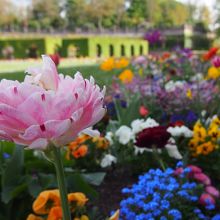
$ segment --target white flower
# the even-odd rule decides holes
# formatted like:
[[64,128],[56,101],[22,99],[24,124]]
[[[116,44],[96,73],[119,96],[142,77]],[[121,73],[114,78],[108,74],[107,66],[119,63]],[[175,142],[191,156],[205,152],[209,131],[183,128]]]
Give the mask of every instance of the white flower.
[[133,121],[132,121],[131,125],[132,129],[132,131],[135,135],[136,134],[143,130],[143,126],[142,125],[144,121],[143,119],[137,119]]
[[127,145],[125,144],[129,143],[129,141],[133,139],[133,134],[131,128],[130,128],[127,126],[124,125],[122,126],[117,130],[115,134],[119,139],[119,143],[124,144],[122,145]]
[[173,82],[175,81],[171,80],[169,82],[165,84],[165,90],[168,92],[172,92],[173,91],[178,87],[179,88],[183,88],[183,87],[185,83],[185,81],[179,81]]
[[167,131],[168,132],[173,136],[176,137],[183,136],[188,138],[192,137],[193,133],[189,128],[183,125],[184,126],[180,126],[170,127],[168,128]]
[[141,125],[143,129],[148,128],[159,126],[159,124],[153,119],[149,117],[149,119],[148,117],[146,121],[141,124],[143,125]]
[[102,168],[104,168],[112,165],[112,163],[116,163],[117,162],[117,158],[110,154],[106,154],[102,160],[100,164]]
[[113,143],[113,138],[112,140],[113,136],[113,133],[111,132],[107,132],[105,136],[105,137],[109,142],[110,145],[114,144]]
[[191,77],[191,81],[200,81],[204,78],[202,73],[199,73],[195,74],[195,75]]
[[171,137],[168,141],[168,144],[165,145],[165,147],[167,151],[169,156],[171,157],[179,160],[183,158],[179,151],[178,150],[177,145],[176,147],[175,140],[172,138]]

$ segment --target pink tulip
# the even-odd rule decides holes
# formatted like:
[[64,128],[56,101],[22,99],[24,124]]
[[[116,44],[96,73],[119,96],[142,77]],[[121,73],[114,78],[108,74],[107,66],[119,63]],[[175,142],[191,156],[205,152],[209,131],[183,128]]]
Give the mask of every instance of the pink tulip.
[[80,73],[76,73],[74,78],[68,76],[64,77],[62,74],[58,75],[56,67],[52,60],[47,56],[43,56],[43,67],[37,68],[29,68],[31,76],[26,76],[25,80],[21,83],[17,81],[5,80],[1,80],[0,85],[0,138],[15,142],[15,143],[28,146],[29,148],[40,149],[45,149],[48,145],[52,144],[56,146],[62,146],[68,143],[82,131],[92,134],[95,134],[88,128],[98,122],[105,115],[105,108],[103,108],[103,101],[105,90],[100,91],[100,88],[94,84],[94,79],[92,78],[89,80],[83,78]]
[[205,189],[205,191],[214,197],[219,198],[220,196],[220,194],[219,189],[218,191],[215,187],[211,186],[207,186]]
[[212,60],[213,67],[214,65],[217,69],[218,68],[220,67],[220,57],[219,56],[215,56]]
[[207,193],[204,193],[200,196],[199,203],[205,206],[211,204],[215,204],[215,200],[211,195]]
[[142,106],[144,105],[140,106],[139,111],[140,115],[144,117],[148,115],[149,113],[148,109],[144,106]]
[[211,183],[211,181],[209,177],[203,173],[194,173],[193,178],[200,182],[201,183],[205,185],[210,185]]

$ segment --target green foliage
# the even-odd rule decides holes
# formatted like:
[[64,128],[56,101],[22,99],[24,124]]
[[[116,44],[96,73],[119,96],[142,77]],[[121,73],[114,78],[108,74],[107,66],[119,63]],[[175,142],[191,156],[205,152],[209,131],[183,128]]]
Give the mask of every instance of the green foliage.
[[25,178],[21,175],[24,164],[24,155],[23,148],[20,146],[16,146],[12,157],[6,164],[6,166],[2,174],[2,178],[1,182],[2,188],[1,198],[4,203],[8,203],[10,200],[19,195],[27,186],[27,185],[24,180]]
[[205,36],[197,35],[192,37],[193,47],[196,50],[208,50],[210,47],[211,45],[211,41]]
[[[38,38],[40,39],[22,38],[18,39],[14,39],[8,38],[10,39],[0,39],[0,52],[1,52],[4,47],[9,45],[13,47],[14,51],[14,57],[19,58],[24,58],[29,56],[31,48],[33,49],[35,46],[37,56],[41,56],[40,55],[45,53],[45,46],[44,39]],[[2,56],[2,53],[0,53],[0,57]]]

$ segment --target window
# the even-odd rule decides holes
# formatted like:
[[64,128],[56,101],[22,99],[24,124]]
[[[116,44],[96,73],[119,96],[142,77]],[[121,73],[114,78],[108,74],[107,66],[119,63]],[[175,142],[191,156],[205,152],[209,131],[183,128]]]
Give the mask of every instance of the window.
[[96,47],[96,55],[97,57],[101,57],[102,53],[102,49],[100,44],[97,44]]
[[140,45],[139,52],[140,55],[143,55],[143,47],[144,46]]
[[121,45],[121,56],[125,56],[125,46],[123,45]]
[[132,56],[136,55],[134,53],[134,47],[135,46],[131,45],[131,56]]
[[109,47],[109,54],[110,56],[114,56],[114,48],[112,44],[110,44]]

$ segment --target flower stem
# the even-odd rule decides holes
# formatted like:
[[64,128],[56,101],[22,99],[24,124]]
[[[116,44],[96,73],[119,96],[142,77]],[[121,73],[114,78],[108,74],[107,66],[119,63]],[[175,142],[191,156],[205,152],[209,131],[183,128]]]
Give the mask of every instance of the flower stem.
[[63,165],[62,160],[60,148],[54,147],[52,149],[54,158],[53,162],[56,170],[57,180],[60,193],[61,198],[61,202],[63,214],[63,220],[71,220],[71,215],[68,203],[67,193],[65,181]]
[[156,159],[160,165],[163,171],[167,170],[166,169],[162,159],[161,158],[158,152],[158,150],[154,145],[152,149],[153,151],[153,153]]

